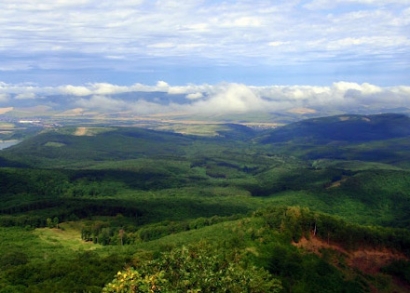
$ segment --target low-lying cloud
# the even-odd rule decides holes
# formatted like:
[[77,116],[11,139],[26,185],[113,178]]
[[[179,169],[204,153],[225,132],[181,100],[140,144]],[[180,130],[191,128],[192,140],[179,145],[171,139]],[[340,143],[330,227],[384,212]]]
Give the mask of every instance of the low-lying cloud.
[[53,105],[57,104],[62,108],[70,109],[78,107],[90,110],[108,113],[125,112],[137,115],[164,114],[174,112],[196,114],[222,114],[256,112],[271,112],[286,111],[295,108],[327,109],[347,112],[361,108],[374,110],[381,109],[392,109],[400,107],[410,107],[410,86],[404,86],[382,87],[368,83],[336,82],[328,86],[315,86],[301,85],[285,86],[281,85],[263,86],[252,86],[235,83],[224,83],[213,85],[205,84],[199,85],[191,84],[183,86],[173,86],[163,81],[159,81],[156,85],[146,85],[137,83],[130,86],[122,86],[105,83],[92,83],[79,86],[69,85],[53,87],[41,87],[30,84],[12,84],[0,83],[0,107],[24,107],[26,102],[33,104],[33,99],[40,105],[48,102],[48,98],[53,97]]

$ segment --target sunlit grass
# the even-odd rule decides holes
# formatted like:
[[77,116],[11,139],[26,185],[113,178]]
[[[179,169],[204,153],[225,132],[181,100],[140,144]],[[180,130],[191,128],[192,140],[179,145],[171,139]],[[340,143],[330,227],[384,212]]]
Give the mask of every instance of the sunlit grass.
[[59,224],[59,228],[38,228],[33,231],[34,236],[35,235],[44,243],[52,246],[75,251],[92,250],[99,248],[101,245],[83,241],[81,238],[81,230],[82,226],[81,222],[68,222]]

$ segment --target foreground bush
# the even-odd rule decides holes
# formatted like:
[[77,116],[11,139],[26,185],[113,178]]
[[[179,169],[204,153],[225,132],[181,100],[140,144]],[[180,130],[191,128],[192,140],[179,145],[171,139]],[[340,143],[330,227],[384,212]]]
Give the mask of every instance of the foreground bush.
[[137,293],[170,292],[247,292],[255,293],[270,292],[274,293],[283,290],[280,281],[272,277],[266,270],[252,266],[241,264],[240,256],[232,254],[233,258],[222,258],[213,250],[183,248],[174,250],[169,253],[165,253],[157,259],[149,261],[141,265],[136,269],[128,269],[122,272],[119,272],[113,281],[104,287],[103,292],[108,293],[133,292]]

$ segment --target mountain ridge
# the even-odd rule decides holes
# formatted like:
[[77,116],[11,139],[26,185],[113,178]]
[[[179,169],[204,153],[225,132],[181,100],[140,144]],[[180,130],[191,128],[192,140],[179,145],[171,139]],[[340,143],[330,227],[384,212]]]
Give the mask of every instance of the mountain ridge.
[[366,115],[358,115],[354,114],[348,115],[339,115],[308,119],[286,125],[273,130],[266,131],[259,140],[263,144],[286,142],[287,141],[327,143],[334,141],[341,141],[353,143],[405,137],[410,135],[410,118],[406,115],[402,114],[388,113],[390,114]]

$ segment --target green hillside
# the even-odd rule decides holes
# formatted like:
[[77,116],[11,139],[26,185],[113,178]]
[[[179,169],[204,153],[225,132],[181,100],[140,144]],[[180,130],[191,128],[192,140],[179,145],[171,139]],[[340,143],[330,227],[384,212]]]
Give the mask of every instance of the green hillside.
[[278,153],[296,156],[300,158],[309,160],[326,159],[349,161],[360,161],[385,163],[402,167],[409,168],[410,159],[408,150],[410,145],[410,119],[407,115],[391,114],[365,116],[355,115],[345,115],[311,119],[290,124],[274,130],[264,132],[253,138],[256,142],[262,144]]
[[259,140],[263,143],[271,143],[291,141],[298,142],[323,144],[336,141],[350,143],[368,142],[370,141],[406,137],[410,136],[410,117],[400,114],[381,114],[379,115],[343,115],[320,118],[314,118],[290,124],[268,132]]
[[[140,292],[407,292],[410,285],[410,202],[410,150],[407,146],[407,117],[398,115],[333,117],[304,121],[269,132],[257,132],[243,126],[229,124],[218,127],[217,136],[205,137],[128,127],[84,126],[67,127],[44,131],[0,152],[0,266],[0,292],[103,292],[119,292],[138,285]],[[344,136],[327,136],[343,128],[341,122],[348,122]],[[358,130],[350,141],[346,133],[354,129]],[[358,135],[360,129],[365,131],[363,136]]]

